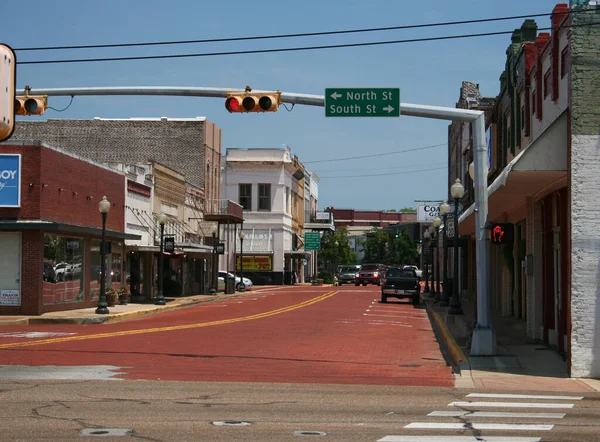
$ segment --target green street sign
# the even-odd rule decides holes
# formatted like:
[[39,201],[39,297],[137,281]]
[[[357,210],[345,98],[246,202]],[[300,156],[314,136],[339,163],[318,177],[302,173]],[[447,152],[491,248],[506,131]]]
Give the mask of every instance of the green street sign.
[[305,251],[315,250],[319,251],[321,249],[320,244],[321,246],[321,237],[320,232],[304,232],[304,239],[305,243],[304,248]]
[[400,88],[326,88],[325,93],[325,117],[400,117]]

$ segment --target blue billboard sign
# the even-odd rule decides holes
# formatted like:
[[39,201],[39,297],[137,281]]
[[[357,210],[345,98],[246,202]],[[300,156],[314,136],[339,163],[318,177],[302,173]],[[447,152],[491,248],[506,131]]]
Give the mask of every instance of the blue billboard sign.
[[20,207],[21,185],[21,154],[0,154],[0,207]]

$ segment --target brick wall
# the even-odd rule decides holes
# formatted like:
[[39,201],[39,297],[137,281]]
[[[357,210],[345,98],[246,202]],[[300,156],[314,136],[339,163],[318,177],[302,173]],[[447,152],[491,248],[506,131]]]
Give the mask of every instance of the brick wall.
[[21,141],[38,140],[103,164],[135,164],[152,160],[165,165],[185,175],[187,180],[194,185],[204,188],[205,152],[205,121],[201,119],[195,120],[105,120],[101,119],[85,120],[51,120],[45,121],[20,121],[10,141]]
[[600,125],[600,71],[597,66],[600,52],[600,26],[577,26],[600,21],[600,11],[593,6],[578,8],[578,13],[572,15],[573,27],[571,31],[571,127],[572,131],[570,159],[571,217],[571,289],[569,294],[571,298],[571,376],[576,377],[600,377],[600,329],[599,325],[600,311],[600,239],[598,232],[598,221],[600,217],[600,208],[598,196],[600,185],[600,137],[597,132]]
[[101,217],[98,210],[98,204],[103,195],[113,204],[107,218],[107,229],[112,230],[124,231],[125,178],[122,174],[44,146],[1,145],[0,150],[4,153],[18,153],[22,154],[21,208],[0,208],[0,217],[4,218],[41,219],[101,228]]

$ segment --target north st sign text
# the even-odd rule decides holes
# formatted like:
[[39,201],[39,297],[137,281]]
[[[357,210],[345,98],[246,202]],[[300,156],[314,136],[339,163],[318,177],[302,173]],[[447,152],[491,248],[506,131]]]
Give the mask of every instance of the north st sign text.
[[400,117],[400,88],[327,88],[325,91],[325,111],[326,117]]

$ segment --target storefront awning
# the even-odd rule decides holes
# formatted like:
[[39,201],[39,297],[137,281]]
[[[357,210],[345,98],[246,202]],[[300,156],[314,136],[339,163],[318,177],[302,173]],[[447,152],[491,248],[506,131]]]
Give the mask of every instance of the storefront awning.
[[[59,233],[85,234],[90,235],[101,236],[102,232],[102,228],[90,227],[66,223],[49,221],[37,219],[32,220],[28,219],[16,219],[6,220],[0,220],[0,231],[11,231],[34,230],[52,231]],[[106,229],[105,233],[107,239],[117,239],[140,240],[142,236]]]
[[285,256],[300,257],[305,258],[311,256],[311,252],[309,251],[285,251],[284,254]]
[[[567,115],[566,110],[537,138],[518,154],[504,169],[488,188],[488,221],[494,221],[504,213],[509,213],[525,203],[528,197],[538,198],[563,187],[567,184],[567,171],[568,161],[567,157],[568,137]],[[474,203],[459,216],[459,231],[461,235],[472,235],[475,231]]]

